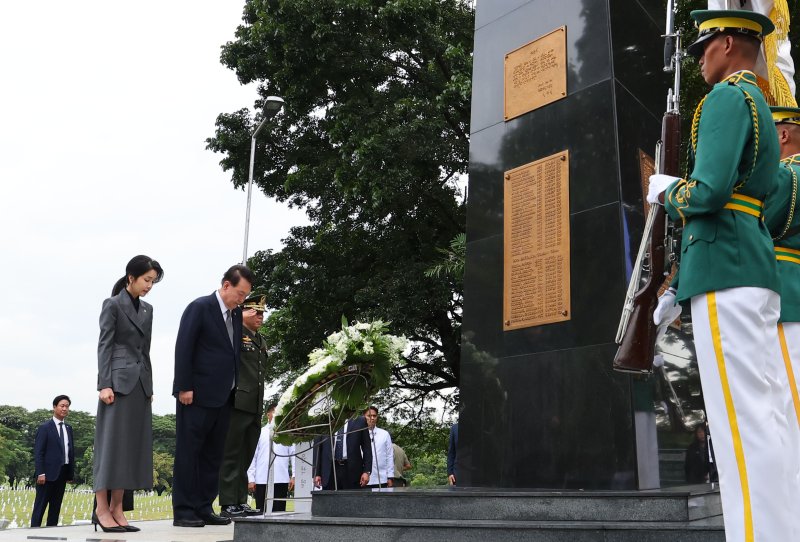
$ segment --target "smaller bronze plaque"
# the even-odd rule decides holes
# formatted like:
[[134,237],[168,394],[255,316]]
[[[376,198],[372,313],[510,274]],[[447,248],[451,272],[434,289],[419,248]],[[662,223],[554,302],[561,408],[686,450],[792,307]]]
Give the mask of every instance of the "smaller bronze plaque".
[[570,299],[570,240],[569,217],[569,155],[567,150],[505,172],[504,203],[504,277],[503,300],[503,330],[510,330],[569,320],[571,316]]
[[505,59],[504,98],[504,116],[506,121],[565,97],[567,92],[566,26],[562,26],[519,48],[506,54]]

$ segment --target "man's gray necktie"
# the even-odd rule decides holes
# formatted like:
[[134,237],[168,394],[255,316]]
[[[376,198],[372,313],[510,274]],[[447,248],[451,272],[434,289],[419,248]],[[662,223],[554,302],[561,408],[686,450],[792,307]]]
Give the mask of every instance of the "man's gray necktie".
[[59,435],[61,443],[61,446],[64,451],[64,453],[63,460],[64,458],[63,464],[67,464],[67,460],[66,459],[67,455],[66,444],[64,441],[64,427],[63,429],[64,424],[63,422],[59,422]]
[[231,314],[231,310],[226,310],[226,317],[225,322],[230,342],[233,347],[233,326]]
[[343,453],[344,429],[342,428],[336,433],[335,442],[335,446],[334,459],[337,461],[343,461]]

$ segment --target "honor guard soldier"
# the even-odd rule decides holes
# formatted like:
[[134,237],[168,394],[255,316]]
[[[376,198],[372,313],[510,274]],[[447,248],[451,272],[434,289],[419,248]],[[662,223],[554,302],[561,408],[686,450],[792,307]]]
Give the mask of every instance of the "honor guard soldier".
[[796,495],[793,502],[800,503],[800,395],[798,391],[800,372],[800,214],[797,210],[798,178],[800,171],[800,107],[770,107],[777,130],[780,147],[781,162],[778,171],[778,187],[765,200],[765,221],[773,236],[781,291],[781,314],[778,326],[778,342],[785,370],[779,374],[785,386],[784,397],[780,398],[786,417],[789,440],[784,447],[790,470],[795,472],[795,481],[793,485]]
[[780,311],[779,284],[771,236],[762,219],[764,198],[776,188],[779,148],[771,114],[753,72],[764,36],[775,30],[772,21],[758,13],[734,10],[700,10],[690,13],[699,28],[698,38],[687,51],[699,59],[701,74],[712,89],[698,105],[692,123],[689,171],[686,180],[658,174],[651,177],[647,201],[663,203],[671,219],[684,221],[677,301],[690,300],[694,338],[703,392],[719,474],[726,538],[727,542],[800,540],[792,530],[793,507],[781,444],[782,438],[776,399],[783,392],[775,378],[781,358],[776,348],[777,323]]
[[257,331],[262,324],[265,307],[265,296],[251,295],[242,305],[243,332],[241,339],[241,350],[239,378],[235,394],[234,406],[231,411],[230,425],[226,439],[223,460],[220,470],[219,491],[219,500],[222,516],[233,518],[261,514],[261,511],[250,508],[247,503],[248,493],[247,471],[256,449],[260,435],[264,404],[264,391],[267,365],[267,348],[264,340]]

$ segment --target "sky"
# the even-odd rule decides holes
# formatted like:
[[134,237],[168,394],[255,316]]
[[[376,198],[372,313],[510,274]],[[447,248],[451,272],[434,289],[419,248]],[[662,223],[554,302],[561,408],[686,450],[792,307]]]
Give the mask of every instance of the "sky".
[[[234,73],[219,64],[220,46],[234,38],[244,2],[232,0],[143,0],[133,3],[93,0],[0,2],[0,260],[0,404],[49,409],[56,394],[70,395],[73,409],[96,413],[98,319],[101,305],[132,256],[143,253],[162,263],[166,277],[144,298],[155,307],[151,352],[155,391],[153,410],[157,415],[174,412],[175,402],[171,395],[175,338],[182,311],[191,300],[216,290],[224,270],[242,259],[246,193],[235,189],[219,165],[221,156],[205,149],[205,139],[213,135],[216,115],[252,106],[257,96],[255,85],[240,86]],[[254,192],[251,214],[249,250],[280,249],[290,227],[306,223],[304,214]]]

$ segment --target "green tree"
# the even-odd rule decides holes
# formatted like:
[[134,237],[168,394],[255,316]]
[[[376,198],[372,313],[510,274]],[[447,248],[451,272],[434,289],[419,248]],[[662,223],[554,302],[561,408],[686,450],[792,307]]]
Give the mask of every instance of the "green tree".
[[[407,335],[415,344],[395,373],[394,385],[421,396],[458,385],[460,354],[461,279],[424,273],[440,261],[441,253],[465,227],[465,203],[458,179],[467,169],[474,13],[468,0],[248,0],[235,40],[222,47],[222,63],[236,72],[242,83],[259,82],[258,109],[267,95],[280,95],[287,101],[284,111],[259,138],[255,162],[255,183],[266,194],[305,210],[311,224],[292,229],[281,252],[260,252],[248,262],[257,272],[259,288],[266,293],[271,312],[263,331],[274,350],[270,359],[274,378],[304,367],[307,354],[339,326],[342,314],[352,321],[382,318],[392,322],[392,332]],[[250,135],[259,121],[244,109],[218,116],[216,135],[208,140],[208,148],[224,155],[220,165],[232,174],[233,186],[244,187],[248,174]]]
[[164,453],[170,456],[174,456],[175,452],[176,420],[174,413],[165,415],[153,415],[153,448],[154,452],[159,452]]
[[74,444],[76,463],[76,467],[82,461],[88,464],[89,478],[86,477],[87,469],[76,469],[75,478],[75,483],[80,484],[91,484],[92,480],[91,472],[92,456],[91,451],[94,445],[95,427],[95,416],[84,411],[71,411],[66,420],[73,428]]
[[161,452],[154,452],[153,457],[153,472],[154,488],[160,496],[165,491],[170,492],[173,479],[173,470],[174,458],[172,454]]
[[93,486],[93,445],[90,445],[80,456],[76,456],[76,464],[75,473],[76,483],[84,484],[88,486]]
[[0,471],[7,479],[10,486],[16,488],[21,481],[31,478],[34,470],[32,452],[23,445],[20,431],[16,430],[0,425]]

